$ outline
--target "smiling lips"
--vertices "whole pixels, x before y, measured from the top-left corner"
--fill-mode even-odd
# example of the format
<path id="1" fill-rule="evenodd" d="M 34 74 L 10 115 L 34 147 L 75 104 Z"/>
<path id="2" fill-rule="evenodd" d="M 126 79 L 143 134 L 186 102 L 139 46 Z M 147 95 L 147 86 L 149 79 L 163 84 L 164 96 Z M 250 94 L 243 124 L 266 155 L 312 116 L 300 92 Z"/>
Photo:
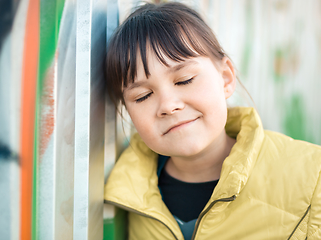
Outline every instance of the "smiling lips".
<path id="1" fill-rule="evenodd" d="M 170 132 L 179 128 L 187 125 L 188 124 L 193 122 L 197 120 L 199 118 L 194 118 L 196 119 L 188 120 L 180 122 L 179 123 L 172 126 L 162 135 L 164 135 Z"/>

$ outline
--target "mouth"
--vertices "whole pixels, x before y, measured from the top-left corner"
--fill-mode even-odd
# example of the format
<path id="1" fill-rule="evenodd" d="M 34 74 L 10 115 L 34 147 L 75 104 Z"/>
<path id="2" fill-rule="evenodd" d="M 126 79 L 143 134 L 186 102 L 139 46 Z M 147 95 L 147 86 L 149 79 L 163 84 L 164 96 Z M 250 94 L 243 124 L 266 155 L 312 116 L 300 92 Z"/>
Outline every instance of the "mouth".
<path id="1" fill-rule="evenodd" d="M 172 126 L 167 130 L 166 130 L 164 134 L 163 132 L 163 135 L 167 135 L 166 134 L 175 130 L 177 130 L 190 124 L 191 123 L 195 122 L 195 121 L 200 118 L 198 116 L 197 118 L 190 120 L 183 121 L 176 124 Z"/>

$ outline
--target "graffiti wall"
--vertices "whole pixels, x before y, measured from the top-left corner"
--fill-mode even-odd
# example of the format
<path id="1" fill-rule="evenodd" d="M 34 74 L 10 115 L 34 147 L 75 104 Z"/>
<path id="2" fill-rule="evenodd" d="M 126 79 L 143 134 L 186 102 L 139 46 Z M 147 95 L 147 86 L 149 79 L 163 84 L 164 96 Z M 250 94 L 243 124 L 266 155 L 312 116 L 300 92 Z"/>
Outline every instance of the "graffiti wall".
<path id="1" fill-rule="evenodd" d="M 20 1 L 6 1 L 5 11 L 11 18 L 12 22 L 5 22 L 6 30 L 1 32 L 0 74 L 1 122 L 0 126 L 1 160 L 1 197 L 1 219 L 0 234 L 2 239 L 103 239 L 103 196 L 104 174 L 105 94 L 103 66 L 106 48 L 107 1 L 82 1 L 64 0 L 32 1 L 22 0 Z M 114 126 L 106 132 L 113 132 Z"/>
<path id="2" fill-rule="evenodd" d="M 114 163 L 127 144 L 133 129 L 126 113 L 124 119 L 118 116 L 113 105 L 105 94 L 104 73 L 104 60 L 108 40 L 114 30 L 142 0 L 5 0 L 0 2 L 0 199 L 0 238 L 13 240 L 88 239 L 126 239 L 126 212 L 103 203 L 103 186 Z M 294 138 L 321 144 L 321 111 L 320 107 L 321 73 L 321 2 L 317 0 L 300 1 L 280 0 L 263 1 L 239 0 L 187 0 L 181 1 L 198 10 L 214 31 L 238 70 L 238 74 L 250 95 L 240 88 L 238 94 L 230 101 L 229 105 L 256 105 L 266 129 L 282 132 Z"/>

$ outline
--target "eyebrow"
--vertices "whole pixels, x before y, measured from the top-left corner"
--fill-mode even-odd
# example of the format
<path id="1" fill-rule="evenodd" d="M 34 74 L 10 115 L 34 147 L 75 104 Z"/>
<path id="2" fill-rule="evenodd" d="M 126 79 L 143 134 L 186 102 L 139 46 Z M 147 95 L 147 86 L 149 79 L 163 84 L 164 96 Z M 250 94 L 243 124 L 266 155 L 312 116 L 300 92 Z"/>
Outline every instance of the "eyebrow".
<path id="1" fill-rule="evenodd" d="M 187 61 L 186 61 L 179 63 L 174 66 L 169 66 L 167 71 L 171 73 L 174 72 L 181 70 L 181 69 L 191 65 L 197 65 L 198 63 L 198 62 L 193 60 L 189 60 Z M 137 82 L 131 83 L 129 86 L 124 89 L 126 91 L 131 90 L 135 88 L 139 87 L 146 84 L 148 82 L 144 81 L 139 81 Z"/>
<path id="2" fill-rule="evenodd" d="M 197 65 L 198 63 L 197 61 L 193 60 L 187 60 L 189 61 L 185 61 L 178 64 L 172 67 L 169 67 L 168 71 L 171 72 L 173 72 L 181 70 L 181 69 L 186 67 L 190 65 Z"/>
<path id="3" fill-rule="evenodd" d="M 146 84 L 146 81 L 139 81 L 137 82 L 131 83 L 129 86 L 124 89 L 124 91 L 127 91 L 141 86 Z"/>

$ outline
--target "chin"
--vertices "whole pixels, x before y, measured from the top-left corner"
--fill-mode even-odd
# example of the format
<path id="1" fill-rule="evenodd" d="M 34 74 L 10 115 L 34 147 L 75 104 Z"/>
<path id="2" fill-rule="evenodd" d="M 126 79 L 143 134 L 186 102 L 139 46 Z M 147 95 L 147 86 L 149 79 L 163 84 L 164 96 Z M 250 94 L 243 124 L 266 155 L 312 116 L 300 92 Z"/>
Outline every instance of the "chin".
<path id="1" fill-rule="evenodd" d="M 196 145 L 194 142 L 192 145 L 188 145 L 178 146 L 174 147 L 169 155 L 170 156 L 183 157 L 187 158 L 191 157 L 196 156 L 201 153 L 204 149 L 202 146 Z"/>

